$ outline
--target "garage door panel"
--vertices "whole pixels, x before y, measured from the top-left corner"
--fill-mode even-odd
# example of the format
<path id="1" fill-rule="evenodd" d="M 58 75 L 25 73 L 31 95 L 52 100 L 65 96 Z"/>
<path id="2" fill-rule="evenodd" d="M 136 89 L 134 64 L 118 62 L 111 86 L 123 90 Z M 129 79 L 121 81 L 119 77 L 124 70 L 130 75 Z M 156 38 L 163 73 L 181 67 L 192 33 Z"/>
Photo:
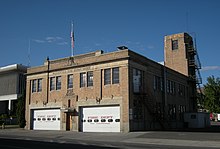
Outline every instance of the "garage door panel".
<path id="1" fill-rule="evenodd" d="M 50 110 L 46 109 L 48 110 L 34 110 L 33 113 L 33 129 L 36 130 L 60 130 L 60 110 L 58 109 L 48 109 Z"/>
<path id="2" fill-rule="evenodd" d="M 82 114 L 81 117 L 81 121 L 82 131 L 85 132 L 120 132 L 120 107 L 118 106 L 112 106 L 110 107 L 86 107 L 81 109 Z"/>

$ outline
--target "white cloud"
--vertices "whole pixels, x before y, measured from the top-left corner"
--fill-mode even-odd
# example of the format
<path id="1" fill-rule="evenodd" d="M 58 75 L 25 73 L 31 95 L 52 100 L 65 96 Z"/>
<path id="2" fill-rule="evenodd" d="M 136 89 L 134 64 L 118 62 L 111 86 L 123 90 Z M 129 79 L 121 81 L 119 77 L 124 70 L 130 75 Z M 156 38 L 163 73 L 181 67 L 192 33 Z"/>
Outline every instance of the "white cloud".
<path id="1" fill-rule="evenodd" d="M 39 43 L 45 43 L 47 41 L 37 39 L 33 39 L 34 42 Z"/>
<path id="2" fill-rule="evenodd" d="M 60 42 L 56 44 L 58 45 L 68 45 L 68 43 L 64 41 L 65 42 Z"/>
<path id="3" fill-rule="evenodd" d="M 47 37 L 46 37 L 42 39 L 33 39 L 32 41 L 36 42 L 37 43 L 51 43 L 59 45 L 65 45 L 69 44 L 65 41 L 64 40 L 62 37 L 56 36 L 52 37 L 54 36 L 49 36 Z"/>
<path id="4" fill-rule="evenodd" d="M 156 48 L 152 45 L 148 45 L 147 48 L 150 49 L 154 49 Z"/>
<path id="5" fill-rule="evenodd" d="M 201 71 L 207 71 L 216 70 L 220 70 L 220 66 L 205 66 L 203 67 L 202 67 Z"/>

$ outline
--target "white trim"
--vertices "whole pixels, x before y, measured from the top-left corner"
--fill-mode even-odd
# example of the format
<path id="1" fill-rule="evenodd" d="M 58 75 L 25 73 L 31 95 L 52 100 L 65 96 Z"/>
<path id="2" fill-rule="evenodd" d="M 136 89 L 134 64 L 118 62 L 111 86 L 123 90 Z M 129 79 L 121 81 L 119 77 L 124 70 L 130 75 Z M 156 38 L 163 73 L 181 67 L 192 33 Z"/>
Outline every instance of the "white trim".
<path id="1" fill-rule="evenodd" d="M 3 66 L 5 67 L 0 67 L 0 70 L 5 70 L 8 69 L 6 70 L 11 69 L 16 69 L 17 68 L 17 64 L 11 64 L 13 65 Z"/>
<path id="2" fill-rule="evenodd" d="M 14 100 L 18 100 L 17 99 L 19 95 L 17 94 L 12 94 L 10 95 L 6 95 L 0 96 L 0 101 Z"/>

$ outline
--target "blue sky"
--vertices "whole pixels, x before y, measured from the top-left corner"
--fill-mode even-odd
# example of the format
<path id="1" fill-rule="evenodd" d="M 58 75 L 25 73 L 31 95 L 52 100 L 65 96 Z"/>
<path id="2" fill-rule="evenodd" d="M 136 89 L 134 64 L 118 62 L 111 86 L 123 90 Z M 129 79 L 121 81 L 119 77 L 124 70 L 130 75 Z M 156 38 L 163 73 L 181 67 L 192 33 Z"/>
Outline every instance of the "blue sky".
<path id="1" fill-rule="evenodd" d="M 100 49 L 106 52 L 115 51 L 118 46 L 125 45 L 130 49 L 147 57 L 155 61 L 163 61 L 164 57 L 163 50 L 164 42 L 164 36 L 182 32 L 187 32 L 196 37 L 197 43 L 197 48 L 203 68 L 201 74 L 205 83 L 207 77 L 213 75 L 220 78 L 220 51 L 219 47 L 220 39 L 220 0 L 125 0 L 0 0 L 0 48 L 1 52 L 0 57 L 0 66 L 4 66 L 15 63 L 28 65 L 29 41 L 31 49 L 30 56 L 30 65 L 35 66 L 42 65 L 47 56 L 51 59 L 55 59 L 70 56 L 71 54 L 70 36 L 71 20 L 74 20 L 75 46 L 75 55 L 93 51 Z"/>

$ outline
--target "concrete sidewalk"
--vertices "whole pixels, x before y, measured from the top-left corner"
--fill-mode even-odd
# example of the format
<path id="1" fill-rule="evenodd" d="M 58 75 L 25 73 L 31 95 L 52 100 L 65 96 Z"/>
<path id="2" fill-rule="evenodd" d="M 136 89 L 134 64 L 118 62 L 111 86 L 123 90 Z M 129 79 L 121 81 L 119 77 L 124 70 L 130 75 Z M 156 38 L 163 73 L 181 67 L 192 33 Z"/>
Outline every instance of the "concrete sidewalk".
<path id="1" fill-rule="evenodd" d="M 29 140 L 42 141 L 52 142 L 69 143 L 77 143 L 81 144 L 86 143 L 98 144 L 107 143 L 111 144 L 118 143 L 135 144 L 165 145 L 177 146 L 194 147 L 205 147 L 209 148 L 211 147 L 216 148 L 220 148 L 220 133 L 216 133 L 194 132 L 181 132 L 159 131 L 136 132 L 124 133 L 86 133 L 67 131 L 38 131 L 19 129 L 5 129 L 0 131 L 0 138 L 9 138 Z"/>

